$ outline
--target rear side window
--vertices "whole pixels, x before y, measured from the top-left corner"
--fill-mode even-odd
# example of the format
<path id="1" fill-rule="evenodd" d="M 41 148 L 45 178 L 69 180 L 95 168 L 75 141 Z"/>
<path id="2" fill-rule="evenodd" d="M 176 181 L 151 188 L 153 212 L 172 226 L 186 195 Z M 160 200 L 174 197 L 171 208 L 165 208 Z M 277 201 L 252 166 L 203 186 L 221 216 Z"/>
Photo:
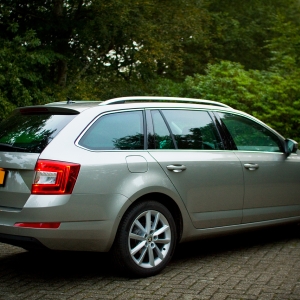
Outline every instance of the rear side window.
<path id="1" fill-rule="evenodd" d="M 102 116 L 93 123 L 91 127 L 87 130 L 78 143 L 82 147 L 92 150 L 140 150 L 144 149 L 144 140 L 143 117 L 142 111 L 129 111 L 125 112 L 111 113 Z"/>
<path id="2" fill-rule="evenodd" d="M 31 114 L 23 114 L 19 112 L 15 112 L 14 114 L 0 123 L 0 151 L 18 152 L 37 153 L 41 153 L 44 149 L 59 132 L 77 115 L 66 115 L 46 113 L 38 114 L 37 113 Z"/>
<path id="3" fill-rule="evenodd" d="M 162 113 L 167 121 L 175 140 L 178 149 L 205 150 L 222 150 L 223 146 L 222 142 L 214 124 L 210 116 L 206 111 L 182 110 L 161 110 Z M 155 119 L 154 122 L 154 129 L 155 127 Z"/>

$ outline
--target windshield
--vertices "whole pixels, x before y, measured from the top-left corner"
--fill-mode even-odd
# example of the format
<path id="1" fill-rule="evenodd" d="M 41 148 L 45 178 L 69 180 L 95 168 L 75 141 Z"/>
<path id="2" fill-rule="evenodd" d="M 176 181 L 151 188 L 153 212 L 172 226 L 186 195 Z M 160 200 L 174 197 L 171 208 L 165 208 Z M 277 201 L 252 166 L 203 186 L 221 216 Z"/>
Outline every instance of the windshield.
<path id="1" fill-rule="evenodd" d="M 19 112 L 15 112 L 8 118 L 0 123 L 0 151 L 20 152 L 41 153 L 43 150 L 60 131 L 63 128 L 77 115 L 65 115 L 48 113 L 38 114 L 23 114 Z"/>

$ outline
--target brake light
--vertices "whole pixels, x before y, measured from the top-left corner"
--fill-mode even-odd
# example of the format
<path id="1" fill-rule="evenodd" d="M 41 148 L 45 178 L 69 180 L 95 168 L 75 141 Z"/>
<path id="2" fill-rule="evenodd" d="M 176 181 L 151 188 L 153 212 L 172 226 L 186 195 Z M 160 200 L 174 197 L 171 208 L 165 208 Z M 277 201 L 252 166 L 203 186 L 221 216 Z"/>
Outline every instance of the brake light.
<path id="1" fill-rule="evenodd" d="M 75 185 L 78 175 L 80 168 L 80 164 L 56 161 L 46 160 L 38 160 L 35 169 L 36 172 L 34 182 L 32 185 L 31 194 L 71 194 Z"/>
<path id="2" fill-rule="evenodd" d="M 14 225 L 15 227 L 30 228 L 47 229 L 58 229 L 61 223 L 59 222 L 52 222 L 44 223 L 46 222 L 38 223 L 31 223 L 27 222 L 25 223 L 15 223 Z"/>

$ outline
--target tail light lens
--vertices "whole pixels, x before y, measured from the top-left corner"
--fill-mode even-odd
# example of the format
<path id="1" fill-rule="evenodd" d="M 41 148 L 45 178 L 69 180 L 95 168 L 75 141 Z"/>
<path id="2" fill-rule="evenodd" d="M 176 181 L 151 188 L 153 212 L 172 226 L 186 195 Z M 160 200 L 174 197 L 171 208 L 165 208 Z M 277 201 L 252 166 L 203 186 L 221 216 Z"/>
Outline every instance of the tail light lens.
<path id="1" fill-rule="evenodd" d="M 72 163 L 56 161 L 46 160 L 38 160 L 35 169 L 36 172 L 34 181 L 31 192 L 33 194 L 71 194 L 77 179 L 80 168 L 80 165 Z"/>

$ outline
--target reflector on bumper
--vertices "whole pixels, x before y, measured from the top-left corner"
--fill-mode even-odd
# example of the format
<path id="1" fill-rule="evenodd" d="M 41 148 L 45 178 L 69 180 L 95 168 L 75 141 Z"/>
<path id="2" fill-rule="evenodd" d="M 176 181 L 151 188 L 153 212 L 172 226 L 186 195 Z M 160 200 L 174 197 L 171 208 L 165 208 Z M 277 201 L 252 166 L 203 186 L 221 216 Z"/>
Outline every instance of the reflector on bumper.
<path id="1" fill-rule="evenodd" d="M 15 227 L 31 228 L 48 229 L 55 229 L 59 228 L 59 227 L 61 223 L 59 222 L 50 222 L 44 223 L 46 222 L 38 223 L 31 223 L 25 222 L 27 223 L 23 223 L 19 222 L 21 223 L 15 223 L 14 226 Z"/>

